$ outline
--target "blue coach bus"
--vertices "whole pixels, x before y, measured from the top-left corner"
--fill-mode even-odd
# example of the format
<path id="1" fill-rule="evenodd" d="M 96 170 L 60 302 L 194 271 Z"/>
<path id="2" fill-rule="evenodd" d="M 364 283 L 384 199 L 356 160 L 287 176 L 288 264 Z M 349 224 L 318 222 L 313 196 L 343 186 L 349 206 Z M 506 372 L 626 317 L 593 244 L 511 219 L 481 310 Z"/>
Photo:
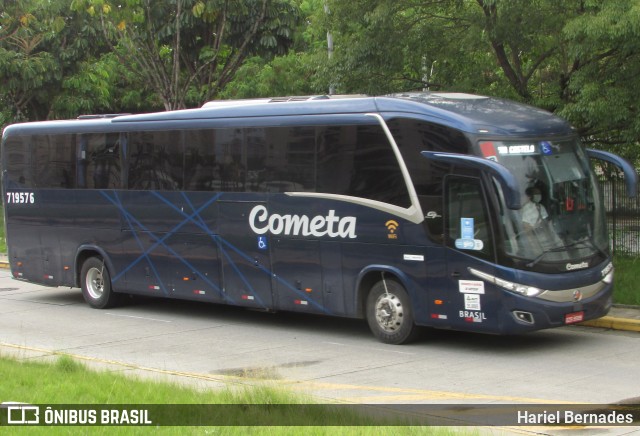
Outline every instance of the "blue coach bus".
<path id="1" fill-rule="evenodd" d="M 611 306 L 613 272 L 602 198 L 590 162 L 590 157 L 616 164 L 624 171 L 629 195 L 636 195 L 636 170 L 614 154 L 582 148 L 575 131 L 563 120 L 533 107 L 489 97 L 451 93 L 419 93 L 372 97 L 315 97 L 212 102 L 197 109 L 138 115 L 83 116 L 76 120 L 13 124 L 4 130 L 2 142 L 3 195 L 9 260 L 13 278 L 53 286 L 80 287 L 87 303 L 96 309 L 114 306 L 125 293 L 270 309 L 366 319 L 376 338 L 395 345 L 410 340 L 419 326 L 491 333 L 511 334 L 564 325 L 604 316 Z"/>

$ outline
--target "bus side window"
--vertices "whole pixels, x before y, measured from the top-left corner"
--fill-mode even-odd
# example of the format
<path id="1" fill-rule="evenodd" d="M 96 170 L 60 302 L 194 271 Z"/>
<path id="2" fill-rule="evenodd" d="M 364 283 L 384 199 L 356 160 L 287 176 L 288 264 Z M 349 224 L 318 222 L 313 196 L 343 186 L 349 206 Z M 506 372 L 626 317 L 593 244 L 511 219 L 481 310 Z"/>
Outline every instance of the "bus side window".
<path id="1" fill-rule="evenodd" d="M 447 245 L 472 255 L 486 259 L 493 260 L 493 240 L 488 217 L 485 197 L 483 193 L 482 186 L 479 179 L 470 177 L 448 176 L 445 181 L 447 217 L 446 234 Z"/>
<path id="2" fill-rule="evenodd" d="M 440 151 L 467 154 L 469 147 L 468 139 L 460 132 L 449 127 L 416 119 L 404 118 L 394 118 L 387 122 L 397 143 L 415 188 L 425 219 L 425 223 L 430 238 L 437 243 L 442 243 L 444 234 L 443 217 L 443 179 L 451 170 L 449 165 L 425 159 L 421 154 L 422 151 Z"/>
<path id="3" fill-rule="evenodd" d="M 176 190 L 182 188 L 182 159 L 176 157 L 182 155 L 181 140 L 181 131 L 142 131 L 129 134 L 128 155 L 128 188 L 136 190 Z"/>
<path id="4" fill-rule="evenodd" d="M 377 125 L 345 125 L 343 126 L 327 126 L 318 135 L 317 191 L 369 199 L 403 207 L 410 207 L 410 198 L 396 157 L 381 127 Z"/>
<path id="5" fill-rule="evenodd" d="M 33 187 L 34 183 L 32 175 L 35 169 L 30 166 L 31 155 L 29 147 L 29 137 L 12 137 L 7 139 L 3 151 L 6 168 L 3 183 L 5 183 L 7 188 L 13 189 L 28 188 Z"/>
<path id="6" fill-rule="evenodd" d="M 110 134 L 99 133 L 95 134 L 78 135 L 78 143 L 79 153 L 78 160 L 77 183 L 77 188 L 100 189 L 117 189 L 121 188 L 121 176 L 120 133 Z"/>
<path id="7" fill-rule="evenodd" d="M 61 134 L 63 135 L 34 135 L 30 137 L 30 141 L 32 173 L 35 183 L 33 187 L 44 188 L 70 188 L 74 187 L 76 182 L 75 171 L 76 164 L 74 135 Z"/>

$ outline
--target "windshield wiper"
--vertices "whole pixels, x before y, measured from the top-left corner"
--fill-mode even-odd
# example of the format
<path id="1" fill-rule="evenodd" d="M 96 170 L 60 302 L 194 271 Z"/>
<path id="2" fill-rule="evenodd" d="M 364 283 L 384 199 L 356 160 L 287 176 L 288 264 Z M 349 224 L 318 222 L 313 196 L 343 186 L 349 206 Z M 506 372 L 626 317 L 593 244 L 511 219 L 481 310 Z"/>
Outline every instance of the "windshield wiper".
<path id="1" fill-rule="evenodd" d="M 532 261 L 529 263 L 525 265 L 529 268 L 530 268 L 534 267 L 543 257 L 550 253 L 564 251 L 570 246 L 558 246 L 560 247 L 556 247 L 546 250 L 538 256 Z"/>
<path id="2" fill-rule="evenodd" d="M 592 241 L 591 237 L 585 237 L 585 239 L 580 240 L 567 245 L 556 247 L 546 250 L 538 256 L 532 261 L 525 265 L 529 268 L 533 267 L 545 256 L 550 253 L 564 251 L 569 249 L 574 248 L 580 245 L 585 245 L 593 249 L 606 258 L 608 256 L 606 252 L 600 248 Z"/>
<path id="3" fill-rule="evenodd" d="M 586 236 L 584 239 L 577 241 L 574 243 L 566 247 L 573 247 L 579 245 L 586 245 L 590 247 L 596 251 L 601 255 L 606 258 L 608 257 L 608 254 L 602 249 L 597 246 L 593 240 L 594 239 L 590 236 Z"/>

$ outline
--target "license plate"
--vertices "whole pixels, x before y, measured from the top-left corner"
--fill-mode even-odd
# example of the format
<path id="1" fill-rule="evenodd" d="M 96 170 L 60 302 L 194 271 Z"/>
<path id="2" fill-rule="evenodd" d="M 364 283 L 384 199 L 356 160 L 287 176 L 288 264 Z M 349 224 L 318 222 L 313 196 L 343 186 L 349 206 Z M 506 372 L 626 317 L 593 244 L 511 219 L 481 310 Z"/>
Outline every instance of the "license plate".
<path id="1" fill-rule="evenodd" d="M 565 317 L 565 324 L 572 324 L 576 323 L 581 322 L 584 320 L 584 311 L 579 311 L 581 312 L 577 312 L 566 314 Z"/>

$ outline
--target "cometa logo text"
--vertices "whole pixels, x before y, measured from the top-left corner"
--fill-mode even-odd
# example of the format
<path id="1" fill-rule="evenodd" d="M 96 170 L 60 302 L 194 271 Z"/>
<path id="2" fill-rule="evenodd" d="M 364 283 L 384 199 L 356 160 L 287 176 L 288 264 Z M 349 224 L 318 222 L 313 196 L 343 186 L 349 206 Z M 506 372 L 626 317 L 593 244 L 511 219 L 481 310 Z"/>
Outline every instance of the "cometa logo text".
<path id="1" fill-rule="evenodd" d="M 310 236 L 317 237 L 328 236 L 336 239 L 336 237 L 353 239 L 357 237 L 356 232 L 356 217 L 348 216 L 342 218 L 335 215 L 335 210 L 329 210 L 326 216 L 319 215 L 312 217 L 304 215 L 290 215 L 270 214 L 266 206 L 258 205 L 251 210 L 249 217 L 249 223 L 251 228 L 255 233 L 260 235 L 268 233 L 275 235 Z"/>

